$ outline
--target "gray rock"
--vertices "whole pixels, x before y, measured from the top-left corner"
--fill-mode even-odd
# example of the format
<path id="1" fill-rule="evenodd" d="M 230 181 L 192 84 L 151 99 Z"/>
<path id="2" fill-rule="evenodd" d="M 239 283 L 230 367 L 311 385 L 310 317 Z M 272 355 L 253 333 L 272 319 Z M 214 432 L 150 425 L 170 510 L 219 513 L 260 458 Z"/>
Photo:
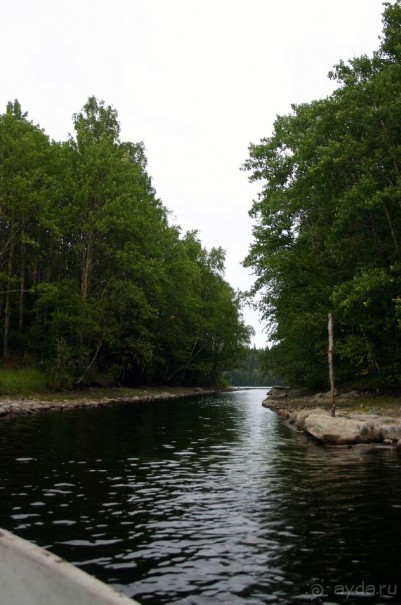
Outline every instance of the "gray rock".
<path id="1" fill-rule="evenodd" d="M 318 393 L 312 397 L 312 401 L 318 402 L 325 401 L 331 401 L 331 391 L 329 391 L 325 393 Z M 337 396 L 338 394 L 337 390 L 335 388 L 334 393 L 334 395 Z"/>
<path id="2" fill-rule="evenodd" d="M 305 428 L 305 422 L 308 417 L 312 414 L 318 414 L 324 416 L 328 416 L 329 412 L 322 408 L 315 408 L 309 409 L 305 408 L 294 412 L 290 415 L 293 417 L 293 422 L 298 428 L 303 429 Z"/>
<path id="3" fill-rule="evenodd" d="M 354 419 L 365 421 L 375 421 L 375 420 L 380 418 L 379 415 L 375 414 L 352 413 L 351 413 L 348 414 L 349 418 Z"/>
<path id="4" fill-rule="evenodd" d="M 272 399 L 277 399 L 286 398 L 288 395 L 288 390 L 290 390 L 286 387 L 272 387 L 268 394 L 268 397 Z"/>
<path id="5" fill-rule="evenodd" d="M 326 400 L 329 398 L 327 394 L 328 393 L 317 393 L 317 394 L 313 396 L 312 401 L 317 402 L 324 400 Z"/>
<path id="6" fill-rule="evenodd" d="M 361 421 L 355 419 L 344 417 L 333 417 L 315 413 L 309 415 L 305 420 L 305 430 L 312 436 L 319 441 L 323 443 L 335 445 L 342 445 L 360 443 L 367 443 L 377 440 L 378 434 L 373 423 Z"/>
<path id="7" fill-rule="evenodd" d="M 350 391 L 341 395 L 341 397 L 347 399 L 351 399 L 359 397 L 363 396 L 362 395 L 361 391 L 355 390 L 351 390 L 353 391 Z"/>
<path id="8" fill-rule="evenodd" d="M 401 422 L 399 419 L 389 418 L 379 418 L 375 423 L 380 430 L 383 440 L 397 441 L 401 439 Z"/>

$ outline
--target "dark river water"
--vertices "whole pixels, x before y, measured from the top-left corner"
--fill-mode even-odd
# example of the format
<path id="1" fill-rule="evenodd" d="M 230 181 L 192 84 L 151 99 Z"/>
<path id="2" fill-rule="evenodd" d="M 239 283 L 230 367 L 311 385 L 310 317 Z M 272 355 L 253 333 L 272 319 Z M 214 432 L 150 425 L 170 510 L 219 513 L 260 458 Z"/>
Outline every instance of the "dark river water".
<path id="1" fill-rule="evenodd" d="M 41 414 L 29 417 L 1 419 L 0 428 L 0 525 L 52 551 L 145 604 L 167 604 L 358 603 L 401 603 L 401 458 L 391 449 L 381 449 L 374 452 L 318 447 L 303 435 L 288 428 L 275 414 L 261 407 L 265 391 L 250 390 L 210 397 Z"/>

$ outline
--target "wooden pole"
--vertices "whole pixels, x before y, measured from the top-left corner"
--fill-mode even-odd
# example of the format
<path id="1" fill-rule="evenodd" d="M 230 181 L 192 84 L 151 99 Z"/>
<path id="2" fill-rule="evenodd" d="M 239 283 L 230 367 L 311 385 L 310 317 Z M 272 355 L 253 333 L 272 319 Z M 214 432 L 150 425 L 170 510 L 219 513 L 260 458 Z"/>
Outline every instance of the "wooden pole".
<path id="1" fill-rule="evenodd" d="M 328 352 L 329 376 L 330 381 L 331 403 L 331 414 L 334 418 L 336 413 L 335 397 L 334 374 L 334 370 L 333 353 L 334 349 L 333 326 L 333 318 L 332 313 L 328 313 L 328 337 L 329 341 Z"/>

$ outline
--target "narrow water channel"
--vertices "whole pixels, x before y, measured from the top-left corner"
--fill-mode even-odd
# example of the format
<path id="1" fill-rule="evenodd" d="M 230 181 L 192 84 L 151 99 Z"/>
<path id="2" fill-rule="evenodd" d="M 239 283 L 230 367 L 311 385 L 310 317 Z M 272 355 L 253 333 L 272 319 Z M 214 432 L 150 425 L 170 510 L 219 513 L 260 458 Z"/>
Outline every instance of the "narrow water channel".
<path id="1" fill-rule="evenodd" d="M 302 434 L 292 431 L 276 415 L 260 406 L 265 391 L 249 390 L 211 397 L 42 414 L 30 417 L 1 419 L 0 426 L 0 526 L 47 548 L 145 604 L 226 604 L 355 603 L 401 603 L 401 459 L 393 450 L 383 449 L 374 452 L 318 447 Z"/>

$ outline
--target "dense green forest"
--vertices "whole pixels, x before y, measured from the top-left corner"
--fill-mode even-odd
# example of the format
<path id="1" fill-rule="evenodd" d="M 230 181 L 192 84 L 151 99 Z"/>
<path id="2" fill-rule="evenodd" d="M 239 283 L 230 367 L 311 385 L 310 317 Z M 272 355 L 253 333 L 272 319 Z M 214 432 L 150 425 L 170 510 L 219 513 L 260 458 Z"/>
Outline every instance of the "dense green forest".
<path id="1" fill-rule="evenodd" d="M 65 142 L 52 142 L 42 129 L 30 121 L 18 101 L 10 102 L 0 120 L 0 301 L 1 363 L 3 367 L 32 366 L 44 371 L 53 387 L 81 385 L 99 380 L 125 384 L 216 384 L 225 368 L 234 365 L 241 350 L 249 341 L 249 329 L 244 324 L 241 313 L 241 298 L 224 279 L 224 251 L 220 248 L 205 251 L 195 232 L 182 233 L 179 227 L 169 224 L 167 210 L 157 197 L 146 169 L 147 162 L 143 143 L 121 142 L 118 116 L 114 109 L 91 96 L 80 113 L 73 115 L 74 134 Z"/>
<path id="2" fill-rule="evenodd" d="M 290 114 L 277 117 L 272 135 L 250 146 L 250 155 L 244 166 L 253 181 L 261 181 L 261 191 L 250 212 L 255 219 L 254 239 L 245 263 L 255 271 L 257 279 L 254 291 L 261 296 L 261 310 L 270 330 L 269 368 L 293 385 L 322 388 L 327 385 L 327 315 L 332 311 L 335 324 L 335 361 L 337 384 L 401 385 L 401 4 L 384 4 L 383 31 L 378 50 L 370 57 L 362 56 L 338 64 L 328 76 L 337 84 L 334 91 L 328 98 L 293 106 Z"/>
<path id="3" fill-rule="evenodd" d="M 234 369 L 223 371 L 223 380 L 229 385 L 234 386 L 265 386 L 282 385 L 282 379 L 268 373 L 269 359 L 269 350 L 259 349 L 255 348 L 248 348 Z"/>

